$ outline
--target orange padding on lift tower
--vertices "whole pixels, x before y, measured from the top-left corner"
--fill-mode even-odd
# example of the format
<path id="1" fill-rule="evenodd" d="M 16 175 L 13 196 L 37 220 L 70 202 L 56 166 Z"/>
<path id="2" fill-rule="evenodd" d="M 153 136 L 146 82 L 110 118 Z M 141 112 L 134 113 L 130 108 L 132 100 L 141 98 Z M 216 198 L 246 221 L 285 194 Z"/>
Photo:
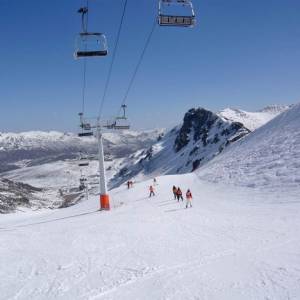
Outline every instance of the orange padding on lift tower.
<path id="1" fill-rule="evenodd" d="M 103 195 L 100 195 L 100 202 L 101 210 L 110 210 L 109 195 L 107 194 Z"/>

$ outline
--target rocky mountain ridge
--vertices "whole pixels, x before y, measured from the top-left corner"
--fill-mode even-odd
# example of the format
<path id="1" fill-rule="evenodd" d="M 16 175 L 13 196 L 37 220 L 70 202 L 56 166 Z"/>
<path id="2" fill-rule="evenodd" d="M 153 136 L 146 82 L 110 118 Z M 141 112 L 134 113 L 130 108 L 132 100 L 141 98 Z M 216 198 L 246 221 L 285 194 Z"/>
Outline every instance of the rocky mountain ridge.
<path id="1" fill-rule="evenodd" d="M 250 131 L 246 128 L 241 123 L 224 120 L 216 114 L 203 108 L 192 108 L 185 114 L 182 125 L 177 126 L 168 132 L 157 143 L 153 145 L 147 150 L 137 152 L 124 161 L 118 173 L 112 179 L 113 185 L 121 184 L 125 180 L 133 177 L 137 177 L 141 174 L 151 176 L 166 174 L 178 174 L 192 172 L 206 163 L 223 151 L 225 147 L 247 135 Z"/>

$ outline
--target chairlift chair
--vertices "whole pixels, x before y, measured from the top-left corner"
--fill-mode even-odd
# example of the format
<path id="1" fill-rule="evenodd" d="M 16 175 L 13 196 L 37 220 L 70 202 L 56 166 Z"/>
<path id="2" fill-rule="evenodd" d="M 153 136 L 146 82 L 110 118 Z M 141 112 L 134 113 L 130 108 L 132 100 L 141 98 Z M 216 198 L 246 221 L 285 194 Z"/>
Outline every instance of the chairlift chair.
<path id="1" fill-rule="evenodd" d="M 114 126 L 114 129 L 121 130 L 129 130 L 130 128 L 130 126 L 127 120 L 121 119 L 117 119 Z"/>
<path id="2" fill-rule="evenodd" d="M 110 156 L 105 156 L 104 159 L 105 162 L 109 162 L 113 161 L 113 158 Z"/>
<path id="3" fill-rule="evenodd" d="M 127 106 L 126 104 L 122 104 L 121 108 L 123 111 L 123 115 L 121 116 L 117 116 L 115 119 L 114 128 L 120 130 L 126 130 L 130 129 L 130 127 L 126 114 L 126 110 Z"/>
<path id="4" fill-rule="evenodd" d="M 84 167 L 89 166 L 89 162 L 87 161 L 80 161 L 78 164 L 79 167 Z"/>
<path id="5" fill-rule="evenodd" d="M 87 156 L 85 156 L 81 155 L 79 159 L 78 166 L 80 167 L 84 167 L 89 166 L 89 162 Z"/>
<path id="6" fill-rule="evenodd" d="M 87 187 L 87 183 L 86 185 L 87 181 L 87 177 L 86 179 L 84 176 L 81 176 L 79 180 L 80 181 L 79 190 L 81 191 L 86 189 Z"/>
<path id="7" fill-rule="evenodd" d="M 93 132 L 92 131 L 90 132 L 82 132 L 78 133 L 78 137 L 88 137 L 93 136 Z"/>
<path id="8" fill-rule="evenodd" d="M 127 120 L 128 119 L 124 119 L 117 117 L 114 121 L 108 122 L 107 121 L 107 125 L 103 126 L 104 127 L 108 129 L 114 130 L 112 129 L 121 130 L 126 130 L 130 129 L 130 126 Z"/>
<path id="9" fill-rule="evenodd" d="M 195 24 L 195 15 L 192 2 L 189 0 L 159 0 L 159 7 L 158 24 L 161 26 L 167 26 L 188 27 L 193 27 Z"/>
<path id="10" fill-rule="evenodd" d="M 92 128 L 90 123 L 85 122 L 83 117 L 83 113 L 79 113 L 80 119 L 80 127 L 82 128 L 82 132 L 78 133 L 78 136 L 81 137 L 86 137 L 93 136 L 93 133 Z"/>
<path id="11" fill-rule="evenodd" d="M 76 43 L 76 49 L 74 55 L 75 59 L 90 57 L 98 57 L 105 56 L 108 54 L 106 38 L 104 34 L 100 33 L 83 32 L 82 31 L 77 38 Z"/>
<path id="12" fill-rule="evenodd" d="M 92 127 L 91 129 L 91 124 L 89 123 L 81 123 L 80 127 L 84 130 L 87 131 L 91 131 Z"/>

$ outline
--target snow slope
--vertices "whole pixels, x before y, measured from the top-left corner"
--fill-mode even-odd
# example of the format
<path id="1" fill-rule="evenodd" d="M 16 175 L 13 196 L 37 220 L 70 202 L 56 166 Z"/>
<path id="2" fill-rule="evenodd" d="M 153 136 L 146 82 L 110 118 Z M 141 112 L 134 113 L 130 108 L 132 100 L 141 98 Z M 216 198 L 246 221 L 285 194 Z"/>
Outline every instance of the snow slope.
<path id="1" fill-rule="evenodd" d="M 194 174 L 157 177 L 156 196 L 148 199 L 148 187 L 151 181 L 138 183 L 129 191 L 124 186 L 112 191 L 112 210 L 108 212 L 98 212 L 98 200 L 94 198 L 67 209 L 21 214 L 6 215 L 0 218 L 0 299 L 38 300 L 49 299 L 123 299 L 152 299 L 265 300 L 296 300 L 300 298 L 300 240 L 298 233 L 300 229 L 299 202 L 290 202 L 288 194 L 282 196 L 281 201 L 275 200 L 271 194 L 250 194 L 242 188 L 230 188 L 202 181 Z M 171 189 L 173 184 L 181 186 L 184 191 L 190 187 L 193 193 L 193 208 L 184 210 L 184 204 L 173 200 Z"/>
<path id="2" fill-rule="evenodd" d="M 300 186 L 300 103 L 295 105 L 290 109 L 284 112 L 265 125 L 229 147 L 223 153 L 201 169 L 198 173 L 199 177 L 216 183 L 230 184 L 262 189 L 266 191 L 276 191 L 284 194 L 293 192 L 295 196 L 299 196 Z"/>
<path id="3" fill-rule="evenodd" d="M 290 108 L 292 106 L 280 105 L 272 105 L 264 108 L 256 112 L 249 112 L 239 109 L 226 108 L 217 114 L 226 120 L 229 120 L 242 123 L 245 127 L 252 131 L 260 127 L 265 124 L 278 115 L 283 112 Z"/>

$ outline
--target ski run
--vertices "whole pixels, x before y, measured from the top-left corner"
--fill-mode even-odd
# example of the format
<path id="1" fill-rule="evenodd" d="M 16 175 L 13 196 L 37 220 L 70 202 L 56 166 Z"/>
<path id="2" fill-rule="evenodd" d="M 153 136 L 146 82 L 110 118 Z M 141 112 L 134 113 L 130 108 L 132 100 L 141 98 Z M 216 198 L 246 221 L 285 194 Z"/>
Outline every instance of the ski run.
<path id="1" fill-rule="evenodd" d="M 195 174 L 158 177 L 155 187 L 156 196 L 149 198 L 148 190 L 153 180 L 136 183 L 130 190 L 124 185 L 112 191 L 112 208 L 111 212 L 98 211 L 99 204 L 96 197 L 72 207 L 61 210 L 4 215 L 0 222 L 0 277 L 0 299 L 261 299 L 299 299 L 300 293 L 300 239 L 298 234 L 300 229 L 299 202 L 289 202 L 285 197 L 274 199 L 270 196 L 252 193 L 242 188 L 230 188 L 205 182 L 199 179 Z M 185 202 L 173 200 L 172 185 L 180 186 L 184 193 L 189 187 L 193 194 L 193 207 L 185 210 Z"/>

